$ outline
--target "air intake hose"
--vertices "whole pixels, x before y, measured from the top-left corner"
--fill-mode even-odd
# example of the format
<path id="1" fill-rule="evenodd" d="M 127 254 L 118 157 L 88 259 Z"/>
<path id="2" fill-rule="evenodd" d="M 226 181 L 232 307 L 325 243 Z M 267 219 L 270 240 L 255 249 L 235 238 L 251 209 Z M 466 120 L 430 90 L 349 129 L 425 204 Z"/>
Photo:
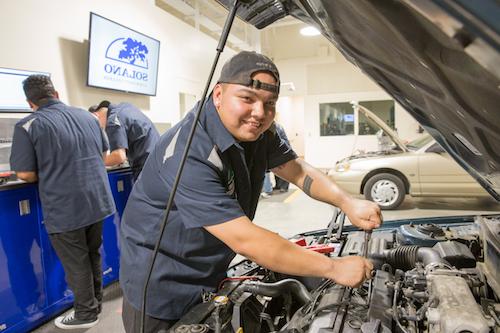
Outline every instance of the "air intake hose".
<path id="1" fill-rule="evenodd" d="M 250 281 L 245 283 L 241 285 L 238 289 L 244 291 L 249 292 L 255 295 L 259 295 L 273 297 L 279 296 L 286 292 L 289 292 L 296 296 L 302 304 L 306 304 L 310 302 L 312 298 L 309 292 L 303 284 L 297 280 L 293 279 L 286 279 L 273 283 L 267 283 L 256 281 Z"/>
<path id="2" fill-rule="evenodd" d="M 386 262 L 390 264 L 394 268 L 405 270 L 409 270 L 415 267 L 416 262 L 422 262 L 426 266 L 430 264 L 444 264 L 449 265 L 449 263 L 440 256 L 438 252 L 431 248 L 427 247 L 420 247 L 416 245 L 410 245 L 408 246 L 401 246 L 390 250 L 384 251 L 384 255 Z"/>

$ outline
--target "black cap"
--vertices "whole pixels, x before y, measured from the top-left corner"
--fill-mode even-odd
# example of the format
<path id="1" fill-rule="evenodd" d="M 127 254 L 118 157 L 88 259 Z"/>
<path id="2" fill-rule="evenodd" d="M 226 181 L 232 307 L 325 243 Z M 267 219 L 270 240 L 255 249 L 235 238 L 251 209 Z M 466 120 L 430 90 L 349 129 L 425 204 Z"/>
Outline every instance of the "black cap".
<path id="1" fill-rule="evenodd" d="M 276 66 L 271 59 L 264 55 L 252 51 L 241 51 L 226 62 L 223 67 L 221 73 L 218 83 L 223 83 L 238 84 L 255 88 L 256 89 L 262 89 L 279 94 L 280 81 L 279 72 Z M 263 72 L 261 71 L 268 72 L 275 77 L 277 83 L 276 85 L 264 83 L 258 80 L 253 80 L 252 75 L 257 72 Z"/>
<path id="2" fill-rule="evenodd" d="M 108 108 L 111 103 L 109 101 L 105 100 L 102 100 L 98 105 L 94 105 L 89 107 L 88 110 L 89 111 L 93 113 L 97 111 L 101 108 L 104 107 Z"/>
<path id="3" fill-rule="evenodd" d="M 104 107 L 108 108 L 111 103 L 109 101 L 105 100 L 104 100 L 102 101 L 98 104 L 96 111 L 97 110 L 98 110 L 103 107 Z"/>

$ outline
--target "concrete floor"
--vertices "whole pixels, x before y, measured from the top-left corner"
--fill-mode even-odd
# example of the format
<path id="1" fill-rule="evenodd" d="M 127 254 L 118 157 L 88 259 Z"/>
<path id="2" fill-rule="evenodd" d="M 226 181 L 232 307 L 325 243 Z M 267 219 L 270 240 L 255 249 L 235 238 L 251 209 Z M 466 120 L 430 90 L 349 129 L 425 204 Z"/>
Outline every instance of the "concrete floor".
<path id="1" fill-rule="evenodd" d="M 291 187 L 288 193 L 281 193 L 275 192 L 269 199 L 261 199 L 254 222 L 259 225 L 276 232 L 285 237 L 290 237 L 300 232 L 325 228 L 332 215 L 332 208 L 328 205 L 312 200 L 299 190 Z M 489 198 L 478 199 L 444 198 L 414 198 L 408 197 L 398 210 L 383 212 L 384 221 L 407 218 L 441 216 L 448 215 L 461 215 L 490 213 L 500 213 L 500 204 Z M 124 332 L 121 317 L 122 297 L 118 282 L 105 289 L 104 305 L 99 324 L 90 329 L 73 330 L 73 332 L 104 333 L 113 333 Z M 32 332 L 44 333 L 53 332 L 63 332 L 63 330 L 56 328 L 52 320 Z"/>

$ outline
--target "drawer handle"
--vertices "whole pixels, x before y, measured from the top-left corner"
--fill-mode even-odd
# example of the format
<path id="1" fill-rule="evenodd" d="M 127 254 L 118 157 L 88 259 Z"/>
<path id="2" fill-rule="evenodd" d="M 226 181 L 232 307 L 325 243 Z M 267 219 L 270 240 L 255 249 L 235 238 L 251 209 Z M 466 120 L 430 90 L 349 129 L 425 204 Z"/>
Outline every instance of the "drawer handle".
<path id="1" fill-rule="evenodd" d="M 30 213 L 30 203 L 28 199 L 24 200 L 19 201 L 19 208 L 20 216 L 29 215 Z"/>
<path id="2" fill-rule="evenodd" d="M 124 182 L 123 180 L 119 180 L 118 182 L 117 180 L 117 191 L 119 192 L 123 192 L 124 190 Z"/>

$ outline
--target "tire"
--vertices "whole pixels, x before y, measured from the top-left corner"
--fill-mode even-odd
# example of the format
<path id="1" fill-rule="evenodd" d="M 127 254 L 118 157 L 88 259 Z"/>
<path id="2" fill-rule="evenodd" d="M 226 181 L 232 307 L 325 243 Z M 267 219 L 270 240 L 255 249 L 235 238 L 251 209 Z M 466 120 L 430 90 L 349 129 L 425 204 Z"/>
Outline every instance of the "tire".
<path id="1" fill-rule="evenodd" d="M 380 173 L 369 178 L 365 185 L 363 193 L 366 199 L 376 203 L 382 208 L 380 209 L 391 210 L 397 208 L 403 201 L 405 197 L 406 191 L 404 183 L 401 178 L 395 175 L 387 173 Z"/>

